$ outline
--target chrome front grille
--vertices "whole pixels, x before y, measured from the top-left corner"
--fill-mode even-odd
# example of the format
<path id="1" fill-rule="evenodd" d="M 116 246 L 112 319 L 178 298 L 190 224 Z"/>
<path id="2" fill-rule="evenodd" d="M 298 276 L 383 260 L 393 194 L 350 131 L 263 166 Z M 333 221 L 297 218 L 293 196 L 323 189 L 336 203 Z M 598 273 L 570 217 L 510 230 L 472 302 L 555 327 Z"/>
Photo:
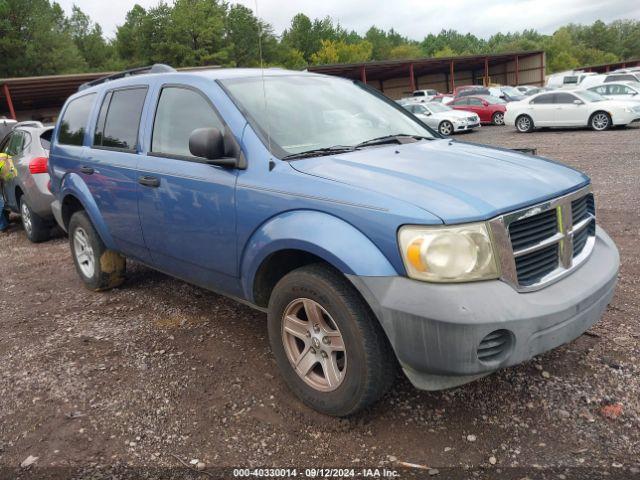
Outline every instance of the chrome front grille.
<path id="1" fill-rule="evenodd" d="M 521 210 L 498 217 L 489 222 L 498 249 L 502 279 L 521 291 L 529 291 L 538 289 L 564 276 L 588 258 L 595 243 L 595 209 L 593 195 L 589 186 L 570 194 Z"/>

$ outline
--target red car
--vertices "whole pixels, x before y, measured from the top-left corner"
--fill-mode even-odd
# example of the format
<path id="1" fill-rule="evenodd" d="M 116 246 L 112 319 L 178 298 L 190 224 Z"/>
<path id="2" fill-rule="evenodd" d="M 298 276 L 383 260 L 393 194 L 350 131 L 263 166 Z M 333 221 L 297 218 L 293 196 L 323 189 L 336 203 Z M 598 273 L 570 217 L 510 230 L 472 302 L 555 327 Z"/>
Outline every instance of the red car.
<path id="1" fill-rule="evenodd" d="M 468 96 L 458 97 L 448 104 L 449 107 L 458 110 L 470 111 L 478 114 L 480 118 L 481 123 L 490 123 L 496 125 L 504 125 L 504 116 L 506 109 L 506 102 L 500 98 L 484 95 Z"/>

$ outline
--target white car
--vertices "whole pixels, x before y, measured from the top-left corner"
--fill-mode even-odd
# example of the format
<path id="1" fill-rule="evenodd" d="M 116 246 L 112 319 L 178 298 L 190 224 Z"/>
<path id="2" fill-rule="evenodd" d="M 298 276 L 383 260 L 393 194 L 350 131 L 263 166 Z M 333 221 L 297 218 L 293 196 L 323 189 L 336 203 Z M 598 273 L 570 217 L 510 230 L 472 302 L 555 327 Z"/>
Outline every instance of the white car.
<path id="1" fill-rule="evenodd" d="M 604 83 L 601 85 L 594 86 L 588 89 L 589 90 L 601 95 L 610 100 L 623 100 L 627 101 L 640 102 L 640 83 L 634 82 L 612 82 L 610 83 Z"/>
<path id="2" fill-rule="evenodd" d="M 480 127 L 480 118 L 476 113 L 456 110 L 440 103 L 422 103 L 418 104 L 412 103 L 405 103 L 402 106 L 432 128 L 438 131 L 441 135 L 446 136 L 459 132 L 468 131 Z"/>
<path id="3" fill-rule="evenodd" d="M 588 126 L 597 131 L 602 131 L 614 126 L 626 125 L 636 121 L 640 121 L 640 105 L 631 102 L 608 100 L 598 94 L 588 90 L 562 90 L 537 94 L 522 101 L 508 103 L 504 119 L 506 125 L 515 126 L 518 131 L 523 133 L 532 131 L 538 127 L 581 127 Z"/>
<path id="4" fill-rule="evenodd" d="M 421 103 L 430 102 L 433 98 L 433 97 L 438 95 L 437 90 L 433 89 L 423 89 L 421 90 L 416 90 L 412 92 L 412 96 L 408 97 L 404 97 L 398 100 L 397 102 L 402 104 L 407 103 Z"/>

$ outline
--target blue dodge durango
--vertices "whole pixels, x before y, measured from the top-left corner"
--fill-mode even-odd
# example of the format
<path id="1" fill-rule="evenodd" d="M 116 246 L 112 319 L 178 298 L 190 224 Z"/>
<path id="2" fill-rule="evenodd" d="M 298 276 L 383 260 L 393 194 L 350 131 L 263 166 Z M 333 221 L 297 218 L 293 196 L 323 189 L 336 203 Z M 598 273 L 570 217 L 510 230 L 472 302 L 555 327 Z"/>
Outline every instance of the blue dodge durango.
<path id="1" fill-rule="evenodd" d="M 69 234 L 72 257 L 84 285 L 97 292 L 123 283 L 127 257 L 173 276 L 242 301 L 266 312 L 271 349 L 288 387 L 308 405 L 329 415 L 348 416 L 379 399 L 401 370 L 418 389 L 439 390 L 463 384 L 574 340 L 599 319 L 613 295 L 619 264 L 617 248 L 596 222 L 594 199 L 589 178 L 578 171 L 543 158 L 445 139 L 376 90 L 347 79 L 275 69 L 220 69 L 178 72 L 167 66 L 157 65 L 104 78 L 82 86 L 65 104 L 54 132 L 49 164 L 56 220 Z"/>

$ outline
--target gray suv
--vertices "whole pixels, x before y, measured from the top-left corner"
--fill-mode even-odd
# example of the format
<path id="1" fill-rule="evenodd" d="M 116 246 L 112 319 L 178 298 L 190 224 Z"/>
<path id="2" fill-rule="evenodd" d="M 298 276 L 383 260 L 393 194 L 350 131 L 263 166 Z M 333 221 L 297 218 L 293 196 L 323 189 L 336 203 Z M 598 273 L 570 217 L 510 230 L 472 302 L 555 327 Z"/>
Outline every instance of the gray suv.
<path id="1" fill-rule="evenodd" d="M 2 193 L 5 204 L 5 209 L 20 214 L 25 232 L 30 241 L 37 243 L 48 240 L 51 228 L 55 223 L 51 209 L 52 195 L 49 189 L 48 158 L 53 127 L 45 127 L 39 122 L 22 122 L 15 125 L 12 130 L 2 141 L 0 145 L 0 153 L 10 167 L 4 175 L 2 181 Z"/>

